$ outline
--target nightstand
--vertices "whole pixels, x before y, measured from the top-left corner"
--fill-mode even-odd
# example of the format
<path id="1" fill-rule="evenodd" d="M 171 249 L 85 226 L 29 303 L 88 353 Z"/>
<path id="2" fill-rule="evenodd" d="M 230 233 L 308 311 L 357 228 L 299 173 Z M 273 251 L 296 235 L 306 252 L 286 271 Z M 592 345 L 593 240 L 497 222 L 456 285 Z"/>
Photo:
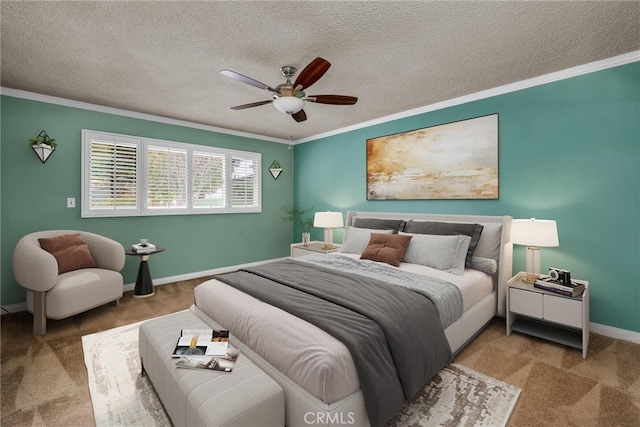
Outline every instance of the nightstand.
<path id="1" fill-rule="evenodd" d="M 339 249 L 341 245 L 334 244 L 334 249 L 326 250 L 322 248 L 324 242 L 315 241 L 311 241 L 307 246 L 302 245 L 301 243 L 291 244 L 291 257 L 296 257 L 306 255 L 313 253 L 328 253 L 335 252 Z"/>
<path id="2" fill-rule="evenodd" d="M 532 283 L 523 282 L 526 273 L 520 272 L 508 281 L 506 320 L 507 335 L 515 331 L 580 349 L 584 358 L 586 358 L 589 336 L 589 285 L 587 281 L 573 279 L 574 282 L 585 284 L 585 289 L 582 295 L 577 297 L 568 297 L 534 287 Z"/>

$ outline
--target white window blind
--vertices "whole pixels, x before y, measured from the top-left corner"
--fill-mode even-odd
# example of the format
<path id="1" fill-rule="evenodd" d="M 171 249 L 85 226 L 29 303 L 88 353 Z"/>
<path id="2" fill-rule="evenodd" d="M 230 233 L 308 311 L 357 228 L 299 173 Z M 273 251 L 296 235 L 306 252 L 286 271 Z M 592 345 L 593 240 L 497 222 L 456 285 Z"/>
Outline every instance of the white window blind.
<path id="1" fill-rule="evenodd" d="M 187 208 L 187 151 L 184 149 L 179 149 L 148 144 L 146 151 L 147 169 L 147 178 L 146 182 L 147 192 L 147 207 L 150 209 L 174 209 Z"/>
<path id="2" fill-rule="evenodd" d="M 140 139 L 114 136 L 110 138 L 100 134 L 90 133 L 86 135 L 88 150 L 83 157 L 84 159 L 83 168 L 88 171 L 86 190 L 83 194 L 85 202 L 83 202 L 83 210 L 98 215 L 138 212 L 139 206 L 137 168 Z"/>
<path id="3" fill-rule="evenodd" d="M 193 172 L 192 197 L 194 209 L 215 208 L 226 208 L 225 175 L 225 156 L 217 153 L 197 152 L 193 152 L 193 164 L 192 168 Z"/>
<path id="4" fill-rule="evenodd" d="M 140 138 L 95 131 L 83 130 L 82 217 L 185 214 L 261 212 L 261 154 L 207 146 Z"/>
<path id="5" fill-rule="evenodd" d="M 260 183 L 259 179 L 260 175 L 260 169 L 258 160 L 242 156 L 232 155 L 231 159 L 232 161 L 231 194 L 232 202 L 231 200 L 232 207 L 247 208 L 252 208 L 258 206 L 260 201 L 259 196 L 260 195 L 259 188 Z"/>

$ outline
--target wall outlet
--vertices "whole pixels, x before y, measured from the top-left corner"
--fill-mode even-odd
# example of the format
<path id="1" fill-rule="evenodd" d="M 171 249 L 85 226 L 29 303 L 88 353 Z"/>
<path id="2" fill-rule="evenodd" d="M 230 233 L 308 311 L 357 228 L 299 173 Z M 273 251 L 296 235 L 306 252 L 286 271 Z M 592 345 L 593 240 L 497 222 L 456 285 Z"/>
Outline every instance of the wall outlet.
<path id="1" fill-rule="evenodd" d="M 75 208 L 75 198 L 69 197 L 71 198 L 67 198 L 67 208 Z"/>

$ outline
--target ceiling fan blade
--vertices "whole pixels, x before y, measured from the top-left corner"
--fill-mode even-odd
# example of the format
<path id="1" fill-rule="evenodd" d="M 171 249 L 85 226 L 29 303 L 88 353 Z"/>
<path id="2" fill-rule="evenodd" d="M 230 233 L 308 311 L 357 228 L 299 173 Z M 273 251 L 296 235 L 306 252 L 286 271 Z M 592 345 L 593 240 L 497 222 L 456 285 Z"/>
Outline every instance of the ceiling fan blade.
<path id="1" fill-rule="evenodd" d="M 251 85 L 260 89 L 267 90 L 272 92 L 276 92 L 276 90 L 268 85 L 267 85 L 249 77 L 243 75 L 227 69 L 224 69 L 219 72 L 226 76 L 241 82 Z"/>
<path id="2" fill-rule="evenodd" d="M 230 108 L 233 110 L 241 110 L 245 109 L 259 106 L 271 103 L 274 101 L 272 100 L 268 100 L 266 101 L 260 101 L 252 103 L 240 105 L 232 107 Z"/>
<path id="3" fill-rule="evenodd" d="M 318 57 L 307 65 L 298 76 L 293 86 L 294 88 L 300 85 L 305 89 L 309 87 L 322 77 L 324 75 L 331 65 L 329 62 L 322 58 Z"/>
<path id="4" fill-rule="evenodd" d="M 324 104 L 343 105 L 352 105 L 356 103 L 358 99 L 357 97 L 348 96 L 340 95 L 311 95 L 303 99 L 307 101 Z"/>
<path id="5" fill-rule="evenodd" d="M 305 110 L 300 110 L 300 111 L 296 113 L 291 115 L 294 119 L 297 122 L 301 122 L 307 120 L 307 117 L 305 112 L 303 111 Z"/>

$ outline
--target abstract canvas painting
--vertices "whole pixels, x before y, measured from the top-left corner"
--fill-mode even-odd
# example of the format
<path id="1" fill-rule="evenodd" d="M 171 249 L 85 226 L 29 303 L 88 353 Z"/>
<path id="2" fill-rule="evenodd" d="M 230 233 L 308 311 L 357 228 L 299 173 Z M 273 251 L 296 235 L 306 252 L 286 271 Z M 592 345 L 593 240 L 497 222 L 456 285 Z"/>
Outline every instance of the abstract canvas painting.
<path id="1" fill-rule="evenodd" d="M 498 199 L 498 114 L 484 116 L 401 133 L 371 139 L 367 140 L 367 200 L 453 199 Z"/>

